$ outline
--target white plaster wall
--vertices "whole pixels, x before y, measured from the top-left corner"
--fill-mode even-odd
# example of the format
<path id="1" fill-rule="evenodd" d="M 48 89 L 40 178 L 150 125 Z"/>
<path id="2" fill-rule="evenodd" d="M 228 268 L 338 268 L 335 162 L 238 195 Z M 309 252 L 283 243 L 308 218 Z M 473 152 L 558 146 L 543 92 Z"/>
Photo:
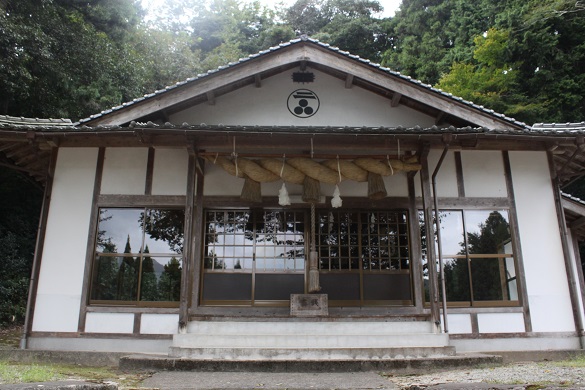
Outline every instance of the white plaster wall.
<path id="1" fill-rule="evenodd" d="M 170 116 L 170 122 L 179 124 L 185 122 L 193 124 L 256 125 L 337 126 L 416 126 L 429 127 L 434 125 L 434 119 L 404 106 L 390 107 L 390 100 L 355 86 L 348 89 L 344 87 L 346 82 L 309 68 L 307 70 L 315 73 L 315 82 L 308 84 L 293 83 L 291 79 L 293 69 L 263 80 L 261 89 L 251 85 L 228 94 L 216 97 L 214 106 L 205 102 Z M 320 101 L 320 107 L 317 113 L 308 118 L 297 118 L 288 111 L 287 100 L 290 94 L 297 89 L 309 89 L 317 95 Z"/>
<path id="2" fill-rule="evenodd" d="M 547 157 L 545 152 L 510 152 L 510 159 L 515 197 L 528 296 L 533 328 L 534 332 L 553 332 L 574 331 L 575 327 L 573 317 L 561 242 Z"/>
<path id="3" fill-rule="evenodd" d="M 105 154 L 101 188 L 101 194 L 143 195 L 145 191 L 145 186 L 148 155 L 148 148 L 107 148 Z"/>
<path id="4" fill-rule="evenodd" d="M 454 153 L 452 152 L 447 152 L 436 178 L 436 184 L 437 192 L 439 197 L 458 197 L 457 177 Z M 442 149 L 434 149 L 429 152 L 428 158 L 429 170 L 429 180 L 431 180 L 443 151 Z M 421 197 L 422 193 L 419 173 L 415 178 L 415 193 L 417 197 Z"/>
<path id="5" fill-rule="evenodd" d="M 179 316 L 176 314 L 142 314 L 141 319 L 141 323 L 140 334 L 176 334 L 178 329 Z"/>
<path id="6" fill-rule="evenodd" d="M 480 333 L 520 333 L 525 332 L 524 320 L 523 313 L 478 313 L 478 327 Z"/>
<path id="7" fill-rule="evenodd" d="M 73 332 L 77 330 L 88 236 L 98 152 L 98 148 L 59 148 L 49 210 L 39 280 L 32 331 L 63 332 Z"/>
<path id="8" fill-rule="evenodd" d="M 204 196 L 240 196 L 242 188 L 244 184 L 244 179 L 235 177 L 229 174 L 217 165 L 207 164 L 205 170 Z M 407 177 L 405 173 L 397 173 L 396 175 L 384 177 L 384 182 L 389 197 L 395 197 L 408 196 L 408 188 Z M 367 197 L 368 187 L 367 182 L 358 182 L 350 180 L 344 180 L 339 185 L 341 197 Z M 266 197 L 271 196 L 277 197 L 282 184 L 281 180 L 273 182 L 261 183 L 261 188 L 262 196 Z M 287 183 L 286 186 L 290 196 L 302 195 L 302 185 Z M 332 197 L 335 185 L 321 183 L 321 192 L 323 196 Z"/>
<path id="9" fill-rule="evenodd" d="M 461 154 L 463 175 L 465 192 L 466 197 L 507 197 L 506 181 L 502 155 L 501 151 L 462 151 Z"/>
<path id="10" fill-rule="evenodd" d="M 86 319 L 85 332 L 90 333 L 133 333 L 134 317 L 134 313 L 88 313 Z"/>
<path id="11" fill-rule="evenodd" d="M 152 195 L 185 195 L 186 193 L 188 170 L 188 153 L 186 149 L 182 148 L 155 148 L 155 154 L 153 172 Z"/>
<path id="12" fill-rule="evenodd" d="M 471 319 L 469 314 L 448 314 L 448 328 L 450 334 L 468 334 L 472 333 Z"/>

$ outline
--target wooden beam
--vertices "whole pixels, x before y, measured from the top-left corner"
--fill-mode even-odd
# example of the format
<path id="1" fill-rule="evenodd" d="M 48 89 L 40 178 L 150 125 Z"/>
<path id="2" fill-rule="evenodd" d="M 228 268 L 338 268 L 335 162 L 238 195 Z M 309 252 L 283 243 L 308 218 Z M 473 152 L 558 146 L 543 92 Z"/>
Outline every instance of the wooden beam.
<path id="1" fill-rule="evenodd" d="M 305 60 L 301 60 L 300 63 L 300 70 L 304 72 L 305 70 L 306 72 L 307 65 L 307 61 Z"/>
<path id="2" fill-rule="evenodd" d="M 438 115 L 436 116 L 435 121 L 435 125 L 440 125 L 447 115 L 444 111 L 440 111 Z"/>
<path id="3" fill-rule="evenodd" d="M 569 224 L 569 228 L 572 229 L 576 229 L 581 227 L 585 225 L 585 216 L 583 216 L 581 217 Z"/>
<path id="4" fill-rule="evenodd" d="M 585 205 L 583 205 L 574 201 L 565 198 L 561 198 L 561 202 L 562 206 L 563 209 L 571 212 L 580 216 L 585 216 Z"/>
<path id="5" fill-rule="evenodd" d="M 206 92 L 207 101 L 209 105 L 215 105 L 215 94 L 213 90 L 211 91 Z"/>
<path id="6" fill-rule="evenodd" d="M 255 86 L 257 88 L 261 88 L 262 85 L 261 80 L 261 75 L 259 73 L 254 76 Z"/>
<path id="7" fill-rule="evenodd" d="M 401 97 L 402 99 L 402 94 L 395 92 L 394 93 L 392 97 L 391 103 L 391 107 L 397 107 L 400 103 Z"/>
<path id="8" fill-rule="evenodd" d="M 347 89 L 351 89 L 352 88 L 354 76 L 353 75 L 348 73 L 346 76 L 345 84 L 345 88 Z"/>

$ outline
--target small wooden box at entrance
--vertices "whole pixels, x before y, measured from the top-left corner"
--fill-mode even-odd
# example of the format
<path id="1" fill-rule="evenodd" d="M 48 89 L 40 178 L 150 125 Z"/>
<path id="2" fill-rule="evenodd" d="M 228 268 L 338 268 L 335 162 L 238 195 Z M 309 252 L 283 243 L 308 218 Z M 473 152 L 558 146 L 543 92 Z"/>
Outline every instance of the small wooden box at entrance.
<path id="1" fill-rule="evenodd" d="M 290 303 L 290 315 L 299 317 L 328 316 L 328 294 L 291 294 Z"/>

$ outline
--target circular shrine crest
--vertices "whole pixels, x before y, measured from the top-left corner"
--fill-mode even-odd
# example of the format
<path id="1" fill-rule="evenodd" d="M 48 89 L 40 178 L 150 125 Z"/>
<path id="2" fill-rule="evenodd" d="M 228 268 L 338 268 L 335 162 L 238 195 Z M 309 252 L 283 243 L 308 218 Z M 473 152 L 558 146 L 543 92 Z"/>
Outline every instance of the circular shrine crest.
<path id="1" fill-rule="evenodd" d="M 301 118 L 307 118 L 313 116 L 318 110 L 320 106 L 320 102 L 318 97 L 314 92 L 307 89 L 299 89 L 292 92 L 289 96 L 287 100 L 287 106 L 290 112 L 295 116 Z"/>

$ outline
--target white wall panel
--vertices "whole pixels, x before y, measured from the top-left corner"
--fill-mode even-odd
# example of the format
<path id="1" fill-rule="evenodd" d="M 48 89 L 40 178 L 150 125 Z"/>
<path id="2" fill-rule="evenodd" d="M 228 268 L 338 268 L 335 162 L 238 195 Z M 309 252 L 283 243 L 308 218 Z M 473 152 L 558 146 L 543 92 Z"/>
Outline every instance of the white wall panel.
<path id="1" fill-rule="evenodd" d="M 81 295 L 80 291 L 76 294 L 51 294 L 37 293 L 34 318 L 32 330 L 42 332 L 76 332 L 78 328 L 78 324 Z M 44 282 L 43 275 L 39 281 Z M 79 281 L 83 278 L 79 275 Z"/>
<path id="2" fill-rule="evenodd" d="M 522 313 L 478 313 L 478 325 L 480 333 L 521 333 L 525 331 L 524 318 Z"/>
<path id="3" fill-rule="evenodd" d="M 177 149 L 163 148 L 155 148 L 155 155 L 153 172 L 152 195 L 186 195 L 188 168 L 188 151 L 184 148 Z"/>
<path id="4" fill-rule="evenodd" d="M 179 315 L 175 314 L 142 314 L 141 319 L 141 325 L 140 334 L 176 334 L 178 330 Z"/>
<path id="5" fill-rule="evenodd" d="M 391 107 L 390 100 L 355 86 L 345 89 L 345 80 L 340 80 L 309 68 L 315 75 L 315 82 L 310 84 L 293 83 L 291 77 L 294 69 L 263 80 L 261 89 L 251 85 L 228 94 L 216 97 L 214 105 L 203 103 L 170 116 L 170 122 L 178 124 L 185 122 L 193 124 L 256 125 L 334 126 L 416 126 L 429 127 L 434 125 L 434 119 L 402 105 Z M 299 118 L 290 113 L 287 104 L 287 100 L 290 94 L 297 89 L 309 89 L 317 95 L 320 101 L 319 110 L 313 116 L 306 118 Z"/>
<path id="6" fill-rule="evenodd" d="M 77 331 L 77 326 L 89 228 L 98 151 L 98 148 L 59 148 L 49 210 L 39 280 L 33 330 L 38 331 Z"/>
<path id="7" fill-rule="evenodd" d="M 458 197 L 457 177 L 454 153 L 452 152 L 448 152 L 437 174 L 436 183 L 437 192 L 439 197 Z M 428 158 L 429 168 L 429 180 L 431 180 L 440 158 L 443 152 L 443 149 L 434 149 L 429 152 Z M 422 193 L 419 173 L 415 178 L 415 193 L 417 197 L 421 197 Z"/>
<path id="8" fill-rule="evenodd" d="M 134 317 L 134 313 L 88 313 L 86 319 L 85 332 L 90 333 L 133 333 Z"/>
<path id="9" fill-rule="evenodd" d="M 532 321 L 533 332 L 553 332 L 574 331 L 575 327 L 573 317 L 561 242 L 547 157 L 545 152 L 510 152 L 510 160 L 516 201 L 519 230 L 524 264 L 528 297 Z"/>
<path id="10" fill-rule="evenodd" d="M 471 319 L 469 314 L 448 314 L 448 328 L 450 334 L 468 334 L 472 333 Z"/>
<path id="11" fill-rule="evenodd" d="M 103 174 L 102 178 L 101 193 L 106 194 L 141 195 L 144 194 L 147 168 L 148 154 L 148 148 L 107 148 L 105 154 Z"/>
<path id="12" fill-rule="evenodd" d="M 467 197 L 507 197 L 506 181 L 502 155 L 501 151 L 462 151 L 461 154 L 465 193 Z"/>

